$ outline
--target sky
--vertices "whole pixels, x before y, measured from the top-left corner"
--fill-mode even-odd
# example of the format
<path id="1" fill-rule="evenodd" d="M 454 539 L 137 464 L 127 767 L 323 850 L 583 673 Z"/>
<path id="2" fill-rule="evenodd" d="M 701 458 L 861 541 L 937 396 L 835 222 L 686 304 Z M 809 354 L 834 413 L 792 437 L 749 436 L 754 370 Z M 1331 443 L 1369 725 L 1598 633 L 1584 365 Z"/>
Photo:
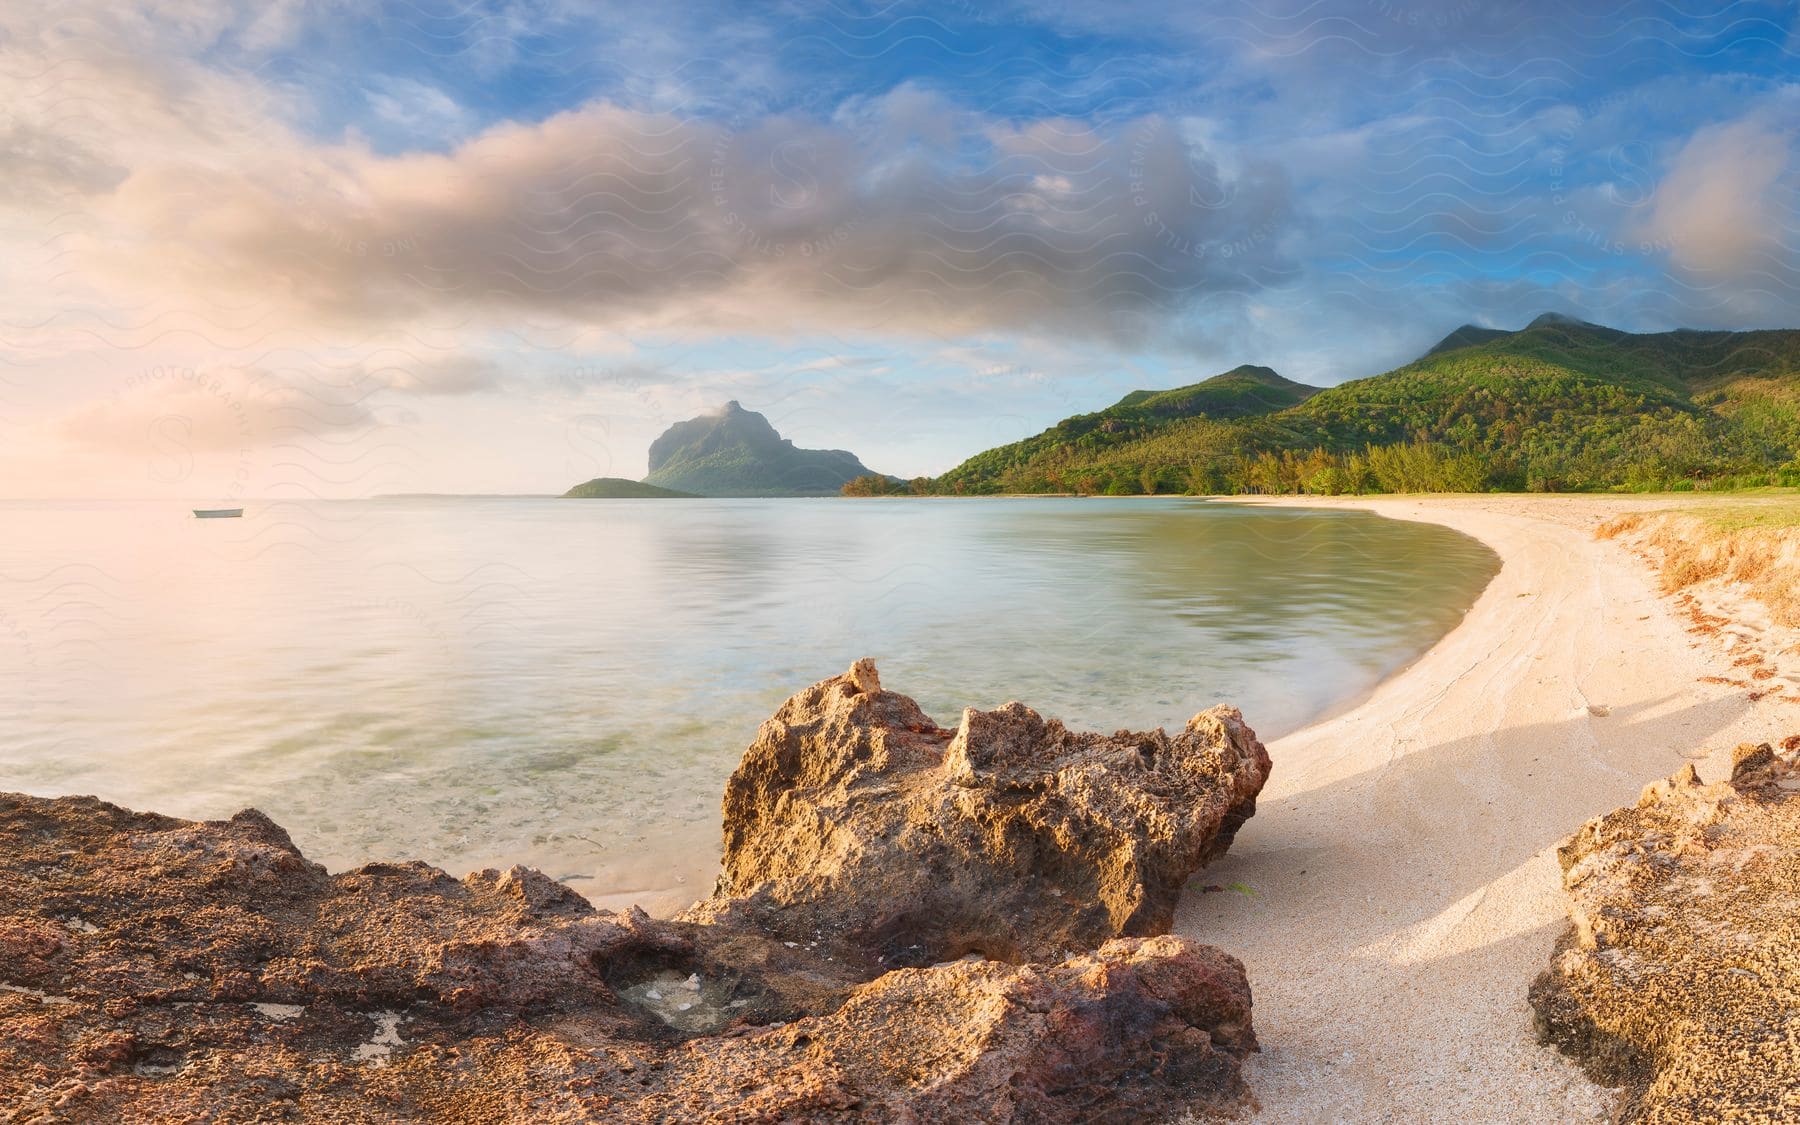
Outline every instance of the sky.
<path id="1" fill-rule="evenodd" d="M 884 473 L 925 475 L 1141 388 L 1178 386 L 1250 362 L 1323 386 L 1404 364 L 1463 322 L 1512 329 L 1549 310 L 1634 331 L 1800 327 L 1800 5 L 1492 0 L 1268 0 L 1190 4 L 1040 0 L 926 4 L 361 0 L 0 0 L 0 497 L 357 497 L 391 492 L 552 493 L 596 475 L 642 476 L 648 443 L 667 426 L 736 398 L 802 446 L 847 448 Z"/>

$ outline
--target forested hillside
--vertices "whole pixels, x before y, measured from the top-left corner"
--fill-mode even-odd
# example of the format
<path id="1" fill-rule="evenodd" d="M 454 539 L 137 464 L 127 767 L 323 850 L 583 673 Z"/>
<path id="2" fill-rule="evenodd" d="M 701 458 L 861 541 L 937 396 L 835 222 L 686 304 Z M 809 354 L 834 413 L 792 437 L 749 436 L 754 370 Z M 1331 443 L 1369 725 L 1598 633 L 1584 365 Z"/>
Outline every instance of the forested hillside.
<path id="1" fill-rule="evenodd" d="M 1800 483 L 1800 331 L 1627 333 L 1548 314 L 1517 333 L 1463 326 L 1420 359 L 1397 370 L 1319 390 L 1288 381 L 1266 368 L 1246 367 L 1173 392 L 1135 392 L 1103 411 L 1071 418 L 1025 441 L 980 453 L 941 477 L 900 486 L 890 481 L 853 480 L 845 491 L 983 494 L 1003 492 L 1180 493 L 1666 489 Z"/>

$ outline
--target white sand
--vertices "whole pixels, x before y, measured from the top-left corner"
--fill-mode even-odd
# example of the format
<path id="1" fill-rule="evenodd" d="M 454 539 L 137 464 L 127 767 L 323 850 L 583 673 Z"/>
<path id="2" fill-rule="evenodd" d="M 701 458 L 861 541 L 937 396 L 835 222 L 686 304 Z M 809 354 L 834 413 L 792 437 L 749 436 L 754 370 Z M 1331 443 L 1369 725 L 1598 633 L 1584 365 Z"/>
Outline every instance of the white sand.
<path id="1" fill-rule="evenodd" d="M 1593 526 L 1635 502 L 1600 498 L 1451 497 L 1346 501 L 1388 516 L 1442 523 L 1486 542 L 1505 566 L 1458 629 L 1354 709 L 1270 744 L 1275 773 L 1230 854 L 1189 885 L 1175 932 L 1221 946 L 1247 963 L 1263 1052 L 1247 1069 L 1264 1121 L 1558 1122 L 1603 1119 L 1612 1099 L 1558 1054 L 1536 1045 L 1525 995 L 1566 923 L 1554 847 L 1588 818 L 1634 800 L 1643 786 L 1693 759 L 1708 781 L 1727 773 L 1732 746 L 1800 731 L 1800 707 L 1773 698 L 1753 703 L 1742 688 L 1699 681 L 1730 671 L 1718 640 L 1693 636 L 1644 563 L 1618 544 L 1594 539 Z M 1203 885 L 1235 882 L 1256 893 L 1202 893 Z"/>

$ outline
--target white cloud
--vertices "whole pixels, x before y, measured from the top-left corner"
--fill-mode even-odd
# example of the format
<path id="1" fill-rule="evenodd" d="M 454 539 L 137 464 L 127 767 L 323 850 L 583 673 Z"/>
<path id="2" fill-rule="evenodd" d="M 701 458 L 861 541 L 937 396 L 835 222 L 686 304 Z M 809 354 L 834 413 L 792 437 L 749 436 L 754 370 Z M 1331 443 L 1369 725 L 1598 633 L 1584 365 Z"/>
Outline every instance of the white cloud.
<path id="1" fill-rule="evenodd" d="M 394 76 L 380 76 L 370 82 L 363 94 L 372 113 L 381 121 L 404 130 L 419 142 L 458 139 L 467 133 L 473 121 L 467 110 L 440 88 L 420 81 Z"/>
<path id="2" fill-rule="evenodd" d="M 1635 228 L 1634 235 L 1666 248 L 1673 261 L 1686 269 L 1728 275 L 1767 272 L 1784 253 L 1784 238 L 1790 246 L 1800 234 L 1794 213 L 1785 209 L 1783 195 L 1790 196 L 1796 134 L 1791 118 L 1785 125 L 1763 110 L 1737 120 L 1701 128 L 1687 141 L 1656 188 L 1647 217 Z"/>

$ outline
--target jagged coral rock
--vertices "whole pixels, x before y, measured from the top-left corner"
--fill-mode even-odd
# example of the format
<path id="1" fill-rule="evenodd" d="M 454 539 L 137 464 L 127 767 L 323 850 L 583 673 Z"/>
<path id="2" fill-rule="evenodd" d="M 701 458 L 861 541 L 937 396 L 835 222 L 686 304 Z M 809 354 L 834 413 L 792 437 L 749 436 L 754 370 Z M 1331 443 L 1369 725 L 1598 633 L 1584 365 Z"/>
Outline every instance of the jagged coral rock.
<path id="1" fill-rule="evenodd" d="M 675 1119 L 755 1108 L 750 1119 L 800 1120 L 824 1102 L 874 1121 L 1064 1121 L 1131 1120 L 1180 1110 L 1217 1111 L 1233 1108 L 1244 1093 L 1238 1058 L 1256 1045 L 1250 1025 L 1250 996 L 1240 963 L 1217 950 L 1167 936 L 1149 939 L 1115 939 L 1093 952 L 1044 967 L 969 960 L 934 968 L 891 971 L 862 986 L 837 1011 L 733 1043 L 732 1049 L 689 1055 L 690 1070 L 662 1103 Z"/>
<path id="2" fill-rule="evenodd" d="M 1766 744 L 1739 747 L 1730 781 L 1703 785 L 1691 764 L 1670 778 L 1647 786 L 1638 804 L 1592 820 L 1559 849 L 1572 927 L 1531 992 L 1540 1034 L 1582 1062 L 1599 1081 L 1626 1088 L 1620 1118 L 1643 1122 L 1790 1121 L 1800 1118 L 1800 895 L 1800 770 Z"/>
<path id="3" fill-rule="evenodd" d="M 1235 709 L 1219 706 L 1195 716 L 1181 732 L 1076 733 L 1016 702 L 994 711 L 965 710 L 956 730 L 940 729 L 909 697 L 883 690 L 871 663 L 863 662 L 790 698 L 762 728 L 726 789 L 724 865 L 714 896 L 693 912 L 695 918 L 751 917 L 757 926 L 792 937 L 840 936 L 872 950 L 888 965 L 922 965 L 975 951 L 1010 960 L 1040 959 L 1095 946 L 1109 937 L 1166 933 L 1183 884 L 1198 868 L 1225 850 L 1269 774 L 1269 755 Z"/>

